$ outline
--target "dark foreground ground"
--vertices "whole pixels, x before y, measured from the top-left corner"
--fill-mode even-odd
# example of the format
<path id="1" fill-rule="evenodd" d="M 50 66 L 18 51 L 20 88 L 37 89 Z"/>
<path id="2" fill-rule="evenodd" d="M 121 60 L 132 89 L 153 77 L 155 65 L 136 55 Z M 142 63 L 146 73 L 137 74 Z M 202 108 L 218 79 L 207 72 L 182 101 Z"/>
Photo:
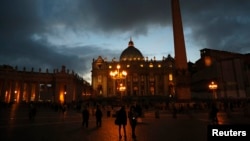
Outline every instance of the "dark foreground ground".
<path id="1" fill-rule="evenodd" d="M 34 121 L 30 121 L 28 117 L 28 109 L 20 109 L 16 110 L 14 105 L 12 108 L 5 109 L 1 109 L 0 114 L 0 140 L 3 141 L 71 141 L 118 141 L 118 128 L 114 123 L 114 117 L 107 117 L 106 111 L 102 111 L 104 115 L 103 119 L 103 123 L 101 127 L 95 127 L 95 116 L 91 116 L 88 129 L 81 126 L 81 114 L 73 110 L 68 110 L 64 116 L 62 112 L 56 112 L 50 109 L 44 108 L 39 108 Z M 155 118 L 154 111 L 147 111 L 144 118 L 142 118 L 142 123 L 138 124 L 136 131 L 137 137 L 137 141 L 207 141 L 207 126 L 209 123 L 207 112 L 190 112 L 190 114 L 178 114 L 177 118 L 173 118 L 171 113 L 164 111 L 160 111 L 160 118 Z M 250 118 L 244 116 L 240 109 L 239 109 L 231 113 L 230 119 L 225 112 L 219 112 L 218 116 L 220 125 L 231 124 L 246 124 L 250 125 Z M 130 126 L 127 124 L 127 138 L 122 138 L 121 140 L 132 141 Z"/>

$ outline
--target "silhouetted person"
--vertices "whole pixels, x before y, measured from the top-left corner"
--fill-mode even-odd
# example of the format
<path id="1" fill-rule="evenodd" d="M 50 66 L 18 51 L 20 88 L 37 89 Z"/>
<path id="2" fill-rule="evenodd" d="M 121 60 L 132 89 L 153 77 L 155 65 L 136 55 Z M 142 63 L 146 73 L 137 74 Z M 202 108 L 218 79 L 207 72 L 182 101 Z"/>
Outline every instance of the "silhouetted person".
<path id="1" fill-rule="evenodd" d="M 138 114 L 138 117 L 142 117 L 142 107 L 138 104 L 137 103 L 135 109 Z"/>
<path id="2" fill-rule="evenodd" d="M 103 114 L 99 106 L 98 105 L 95 113 L 96 119 L 96 125 L 97 127 L 101 127 L 102 123 L 102 118 Z"/>
<path id="3" fill-rule="evenodd" d="M 119 126 L 118 130 L 119 134 L 119 139 L 123 138 L 122 137 L 121 133 L 121 129 L 123 126 L 124 136 L 126 139 L 126 132 L 127 118 L 127 114 L 125 108 L 125 106 L 122 106 L 120 110 L 117 112 L 116 117 L 117 123 L 115 123 Z"/>
<path id="4" fill-rule="evenodd" d="M 37 113 L 35 105 L 33 104 L 35 103 L 30 103 L 29 108 L 29 118 L 30 120 L 34 120 L 34 119 L 36 115 L 36 111 Z"/>
<path id="5" fill-rule="evenodd" d="M 210 113 L 209 117 L 210 115 L 211 124 L 218 124 L 218 118 L 217 117 L 218 109 L 215 104 L 212 104 L 212 105 L 209 115 Z"/>
<path id="6" fill-rule="evenodd" d="M 89 113 L 90 115 L 89 111 L 86 106 L 85 106 L 83 110 L 82 111 L 82 126 L 85 127 L 83 126 L 88 127 L 89 119 Z"/>
<path id="7" fill-rule="evenodd" d="M 129 121 L 132 131 L 132 138 L 135 139 L 136 137 L 135 131 L 137 124 L 138 112 L 137 114 L 136 110 L 134 106 L 132 106 L 131 105 L 130 110 L 128 114 Z"/>
<path id="8" fill-rule="evenodd" d="M 64 115 L 67 109 L 67 107 L 66 103 L 65 103 L 61 105 L 61 109 L 63 114 Z"/>
<path id="9" fill-rule="evenodd" d="M 175 105 L 173 105 L 173 118 L 177 118 L 177 109 Z"/>

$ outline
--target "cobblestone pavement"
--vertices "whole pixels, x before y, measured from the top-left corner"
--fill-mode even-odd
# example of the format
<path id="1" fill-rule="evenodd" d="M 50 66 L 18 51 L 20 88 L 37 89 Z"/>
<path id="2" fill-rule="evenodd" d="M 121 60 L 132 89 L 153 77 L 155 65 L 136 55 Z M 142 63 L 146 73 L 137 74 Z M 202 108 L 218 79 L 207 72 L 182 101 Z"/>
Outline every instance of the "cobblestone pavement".
<path id="1" fill-rule="evenodd" d="M 74 111 L 69 111 L 64 115 L 59 112 L 55 112 L 51 110 L 39 110 L 34 121 L 30 121 L 25 110 L 20 112 L 4 111 L 0 111 L 0 141 L 15 141 L 20 140 L 31 141 L 119 141 L 118 136 L 118 127 L 114 123 L 114 117 L 108 117 L 104 111 L 103 123 L 101 127 L 95 127 L 95 117 L 91 115 L 89 127 L 85 128 L 81 126 L 81 114 Z M 155 118 L 154 112 L 147 112 L 142 120 L 136 129 L 137 141 L 207 141 L 207 126 L 209 121 L 207 119 L 207 113 L 192 113 L 191 115 L 183 114 L 179 114 L 175 120 L 170 113 L 164 112 L 160 112 L 160 118 Z M 225 113 L 219 113 L 219 118 L 220 124 L 250 124 L 250 118 L 245 117 L 240 113 L 232 113 L 232 117 L 229 119 Z M 127 124 L 127 138 L 122 137 L 122 141 L 132 141 L 130 126 Z"/>

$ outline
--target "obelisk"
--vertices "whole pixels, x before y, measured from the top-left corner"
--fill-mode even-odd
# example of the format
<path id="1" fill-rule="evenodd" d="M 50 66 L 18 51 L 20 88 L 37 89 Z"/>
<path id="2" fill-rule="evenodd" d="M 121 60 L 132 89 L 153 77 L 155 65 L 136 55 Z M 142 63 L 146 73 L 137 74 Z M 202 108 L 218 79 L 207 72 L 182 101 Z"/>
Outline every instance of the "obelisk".
<path id="1" fill-rule="evenodd" d="M 173 33 L 174 39 L 175 59 L 175 63 L 176 71 L 175 75 L 176 79 L 175 88 L 175 97 L 179 100 L 189 100 L 191 99 L 190 84 L 190 75 L 188 69 L 186 52 L 184 36 L 183 29 L 181 13 L 180 7 L 179 0 L 171 0 L 172 15 Z"/>

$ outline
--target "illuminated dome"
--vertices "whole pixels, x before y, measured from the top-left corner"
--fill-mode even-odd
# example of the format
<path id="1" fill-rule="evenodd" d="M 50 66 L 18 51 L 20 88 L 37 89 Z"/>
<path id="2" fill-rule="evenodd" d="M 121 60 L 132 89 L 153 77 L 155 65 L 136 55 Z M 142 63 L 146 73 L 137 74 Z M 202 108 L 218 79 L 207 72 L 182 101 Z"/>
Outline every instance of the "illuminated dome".
<path id="1" fill-rule="evenodd" d="M 141 52 L 135 47 L 134 48 L 134 44 L 132 40 L 130 40 L 128 44 L 128 47 L 121 53 L 120 57 L 120 61 L 124 61 L 128 60 L 132 61 L 130 60 L 143 60 L 144 57 L 143 56 Z"/>

